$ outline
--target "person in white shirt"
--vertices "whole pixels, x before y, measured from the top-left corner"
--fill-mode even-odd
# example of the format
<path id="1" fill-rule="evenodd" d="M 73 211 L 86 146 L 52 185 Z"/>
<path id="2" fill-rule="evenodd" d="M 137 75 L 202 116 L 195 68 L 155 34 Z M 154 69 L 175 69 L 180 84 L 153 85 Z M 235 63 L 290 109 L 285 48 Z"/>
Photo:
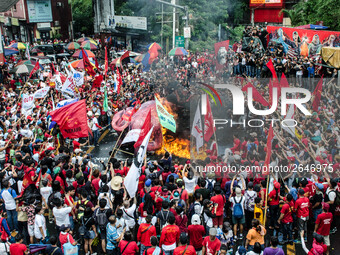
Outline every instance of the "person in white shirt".
<path id="1" fill-rule="evenodd" d="M 136 205 L 137 201 L 135 196 L 134 198 L 134 202 L 132 206 L 130 206 L 131 197 L 129 200 L 123 202 L 123 207 L 119 208 L 123 210 L 123 218 L 126 222 L 127 227 L 131 230 L 134 228 L 135 224 L 134 213 L 136 209 Z"/>
<path id="2" fill-rule="evenodd" d="M 10 187 L 10 182 L 4 180 L 3 184 L 4 188 L 1 192 L 0 194 L 0 198 L 4 200 L 6 212 L 7 212 L 7 219 L 10 230 L 18 229 L 17 214 L 16 207 L 16 203 L 15 199 L 17 195 L 14 189 Z"/>
<path id="3" fill-rule="evenodd" d="M 185 185 L 185 189 L 187 190 L 189 197 L 192 196 L 193 196 L 195 186 L 196 186 L 198 178 L 191 172 L 189 171 L 187 167 L 185 167 L 184 170 L 184 175 L 183 180 Z M 185 177 L 186 172 L 188 177 Z"/>
<path id="4" fill-rule="evenodd" d="M 38 207 L 36 208 L 35 209 L 35 214 L 36 212 L 34 227 L 34 235 L 37 240 L 38 244 L 40 241 L 44 241 L 46 237 L 47 228 L 46 227 L 46 222 L 45 218 L 43 214 L 44 213 L 44 209 L 42 207 Z"/>
<path id="5" fill-rule="evenodd" d="M 44 186 L 40 188 L 40 193 L 43 199 L 42 204 L 43 207 L 46 207 L 47 205 L 47 204 L 49 197 L 52 193 L 52 187 L 50 187 L 48 186 L 48 182 L 47 180 L 43 180 L 42 182 L 42 186 Z"/>
<path id="6" fill-rule="evenodd" d="M 70 225 L 69 214 L 70 213 L 71 213 L 73 206 L 71 207 L 63 207 L 62 205 L 62 201 L 59 199 L 54 199 L 53 202 L 55 206 L 53 209 L 53 214 L 55 218 L 57 229 L 59 230 L 62 225 Z M 69 204 L 73 204 L 69 201 Z"/>
<path id="7" fill-rule="evenodd" d="M 116 219 L 116 224 L 115 224 L 117 231 L 118 236 L 120 236 L 127 224 L 126 225 L 126 221 L 123 217 L 123 213 L 124 214 L 122 210 L 123 209 L 118 209 L 116 215 L 117 216 Z"/>

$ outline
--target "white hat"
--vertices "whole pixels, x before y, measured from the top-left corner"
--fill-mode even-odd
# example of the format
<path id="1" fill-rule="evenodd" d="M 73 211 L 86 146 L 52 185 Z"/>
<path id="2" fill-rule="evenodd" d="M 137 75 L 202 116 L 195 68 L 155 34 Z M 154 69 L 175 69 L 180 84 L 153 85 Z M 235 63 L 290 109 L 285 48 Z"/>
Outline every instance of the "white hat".
<path id="1" fill-rule="evenodd" d="M 93 114 L 92 111 L 90 111 L 86 114 L 90 117 L 94 115 Z"/>
<path id="2" fill-rule="evenodd" d="M 111 187 L 112 189 L 117 191 L 118 190 L 121 188 L 121 183 L 123 182 L 123 178 L 120 176 L 116 176 L 112 178 L 111 183 Z"/>
<path id="3" fill-rule="evenodd" d="M 83 151 L 80 149 L 76 149 L 73 151 L 77 154 Z"/>

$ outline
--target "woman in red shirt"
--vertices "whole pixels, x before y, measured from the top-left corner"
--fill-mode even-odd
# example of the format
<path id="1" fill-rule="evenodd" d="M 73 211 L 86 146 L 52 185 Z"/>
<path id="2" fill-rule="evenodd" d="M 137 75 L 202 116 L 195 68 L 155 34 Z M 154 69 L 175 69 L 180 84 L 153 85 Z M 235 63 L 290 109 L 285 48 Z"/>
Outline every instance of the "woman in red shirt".
<path id="1" fill-rule="evenodd" d="M 283 198 L 280 195 L 280 183 L 276 181 L 274 181 L 274 189 L 270 192 L 268 196 L 268 200 L 270 215 L 270 224 L 269 228 L 272 229 L 277 228 L 279 227 L 277 223 L 277 222 L 279 218 L 279 203 L 281 198 Z"/>

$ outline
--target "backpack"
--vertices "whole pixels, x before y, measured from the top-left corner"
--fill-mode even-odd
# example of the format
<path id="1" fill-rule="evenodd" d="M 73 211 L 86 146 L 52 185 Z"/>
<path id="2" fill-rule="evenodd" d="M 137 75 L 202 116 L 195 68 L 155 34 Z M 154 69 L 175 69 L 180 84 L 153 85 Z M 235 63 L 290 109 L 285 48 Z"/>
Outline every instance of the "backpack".
<path id="1" fill-rule="evenodd" d="M 100 229 L 102 229 L 106 228 L 107 224 L 108 224 L 108 220 L 106 214 L 107 210 L 106 209 L 102 211 L 98 208 L 96 213 L 95 216 L 96 222 L 98 225 Z"/>
<path id="2" fill-rule="evenodd" d="M 242 219 L 243 215 L 244 216 L 241 203 L 243 201 L 243 197 L 242 196 L 239 202 L 236 201 L 236 197 L 234 197 L 235 204 L 233 208 L 233 217 L 236 219 Z"/>
<path id="3" fill-rule="evenodd" d="M 213 192 L 214 187 L 213 182 L 214 181 L 210 181 L 208 178 L 207 180 L 207 184 L 208 182 L 207 189 L 211 192 Z"/>
<path id="4" fill-rule="evenodd" d="M 337 190 L 331 190 L 328 194 L 331 192 L 335 192 L 336 196 L 334 200 L 334 206 L 339 206 L 340 204 L 340 192 Z"/>
<path id="5" fill-rule="evenodd" d="M 77 217 L 79 221 L 84 215 L 84 211 L 86 210 L 83 211 L 79 210 L 78 213 Z M 84 203 L 83 205 L 80 199 L 77 203 L 80 205 L 84 206 L 84 208 L 89 201 L 87 199 Z"/>
<path id="6" fill-rule="evenodd" d="M 246 194 L 245 209 L 249 211 L 254 211 L 255 201 L 255 199 L 257 196 L 256 192 L 253 196 L 250 196 L 248 192 L 246 190 L 245 196 Z"/>
<path id="7" fill-rule="evenodd" d="M 0 217 L 0 226 L 1 240 L 5 242 L 8 241 L 9 236 L 6 231 L 2 224 L 3 220 L 5 220 L 5 224 L 7 224 L 7 228 L 9 229 L 7 222 L 5 219 L 6 218 Z"/>
<path id="8" fill-rule="evenodd" d="M 195 210 L 194 208 L 196 204 L 197 206 L 198 202 L 195 202 L 191 204 L 188 211 L 187 216 L 189 221 L 191 221 L 192 216 L 195 214 Z"/>
<path id="9" fill-rule="evenodd" d="M 168 225 L 168 221 L 167 223 L 170 214 L 170 210 L 169 212 L 168 210 L 165 218 L 164 212 L 165 211 L 161 210 L 162 219 L 160 219 L 160 230 L 163 230 L 161 229 Z"/>

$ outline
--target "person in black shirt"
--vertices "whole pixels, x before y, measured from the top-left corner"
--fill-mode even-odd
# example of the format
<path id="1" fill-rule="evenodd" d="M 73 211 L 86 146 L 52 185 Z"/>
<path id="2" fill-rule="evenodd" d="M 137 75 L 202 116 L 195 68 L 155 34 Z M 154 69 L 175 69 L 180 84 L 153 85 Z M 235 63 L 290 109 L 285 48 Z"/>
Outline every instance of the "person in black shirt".
<path id="1" fill-rule="evenodd" d="M 319 183 L 315 183 L 316 187 L 316 192 L 315 194 L 310 200 L 312 207 L 313 217 L 314 223 L 316 220 L 318 215 L 322 213 L 322 207 L 323 195 L 323 191 L 324 187 L 323 184 Z"/>
<path id="2" fill-rule="evenodd" d="M 57 238 L 55 236 L 51 236 L 49 242 L 50 240 L 50 245 L 47 245 L 46 249 L 45 250 L 46 254 L 50 255 L 54 254 L 52 255 L 62 255 L 64 254 L 61 249 L 57 245 Z"/>

